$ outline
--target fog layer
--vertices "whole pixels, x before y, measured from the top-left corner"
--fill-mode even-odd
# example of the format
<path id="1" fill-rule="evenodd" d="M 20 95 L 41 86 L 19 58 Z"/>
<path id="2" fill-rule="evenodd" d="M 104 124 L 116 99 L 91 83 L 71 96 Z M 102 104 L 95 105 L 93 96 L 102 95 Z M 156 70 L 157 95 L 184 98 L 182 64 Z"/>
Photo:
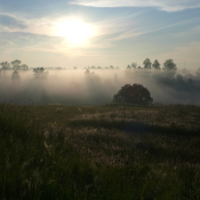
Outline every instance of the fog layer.
<path id="1" fill-rule="evenodd" d="M 66 105 L 92 105 L 103 104 L 112 102 L 113 97 L 120 89 L 124 85 L 137 83 L 141 84 L 149 90 L 155 103 L 170 104 L 193 104 L 200 105 L 200 80 L 198 77 L 190 75 L 184 75 L 165 72 L 157 70 L 140 70 L 142 69 L 134 70 L 111 69 L 91 70 L 86 72 L 86 70 L 62 70 L 51 70 L 43 76 L 36 76 L 32 70 L 15 72 L 11 70 L 1 70 L 0 75 L 0 101 L 22 104 L 30 104 L 39 105 L 60 103 Z"/>

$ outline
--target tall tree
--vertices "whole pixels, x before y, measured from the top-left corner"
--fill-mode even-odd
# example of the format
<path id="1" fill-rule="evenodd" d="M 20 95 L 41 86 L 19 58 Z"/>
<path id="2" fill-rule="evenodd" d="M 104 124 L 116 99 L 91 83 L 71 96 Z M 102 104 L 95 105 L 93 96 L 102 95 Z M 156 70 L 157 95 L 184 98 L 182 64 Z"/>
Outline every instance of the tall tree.
<path id="1" fill-rule="evenodd" d="M 161 70 L 159 61 L 156 59 L 152 65 L 153 68 L 157 70 Z"/>
<path id="2" fill-rule="evenodd" d="M 165 61 L 164 65 L 163 70 L 168 71 L 174 71 L 174 73 L 177 69 L 176 65 L 173 61 L 173 59 L 169 59 Z"/>
<path id="3" fill-rule="evenodd" d="M 16 70 L 20 70 L 21 65 L 20 67 L 21 61 L 19 60 L 15 60 L 10 63 L 13 65 L 13 69 Z"/>
<path id="4" fill-rule="evenodd" d="M 147 58 L 143 61 L 144 67 L 144 69 L 151 69 L 151 64 L 152 64 L 149 58 Z"/>

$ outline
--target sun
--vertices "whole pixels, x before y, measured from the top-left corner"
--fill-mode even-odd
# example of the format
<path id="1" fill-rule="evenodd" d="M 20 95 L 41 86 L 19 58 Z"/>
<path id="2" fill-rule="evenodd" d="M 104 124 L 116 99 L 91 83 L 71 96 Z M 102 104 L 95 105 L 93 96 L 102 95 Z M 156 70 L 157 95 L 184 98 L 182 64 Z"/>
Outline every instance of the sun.
<path id="1" fill-rule="evenodd" d="M 68 41 L 69 42 L 73 44 L 80 44 L 84 43 L 93 35 L 93 31 L 91 25 L 85 23 L 79 20 L 68 20 L 64 21 L 61 21 L 56 24 L 56 34 L 59 36 L 65 37 Z"/>

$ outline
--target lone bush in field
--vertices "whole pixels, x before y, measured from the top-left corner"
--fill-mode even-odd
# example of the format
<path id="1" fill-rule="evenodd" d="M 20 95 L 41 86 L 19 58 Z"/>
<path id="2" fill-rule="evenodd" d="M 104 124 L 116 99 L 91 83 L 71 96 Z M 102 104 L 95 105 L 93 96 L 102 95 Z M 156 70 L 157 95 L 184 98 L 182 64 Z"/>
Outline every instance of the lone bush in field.
<path id="1" fill-rule="evenodd" d="M 123 103 L 140 104 L 145 105 L 149 104 L 153 102 L 153 98 L 151 98 L 150 93 L 147 88 L 140 84 L 136 84 L 130 85 L 131 84 L 126 84 L 119 90 L 117 94 L 114 95 L 113 100 L 114 103 Z"/>

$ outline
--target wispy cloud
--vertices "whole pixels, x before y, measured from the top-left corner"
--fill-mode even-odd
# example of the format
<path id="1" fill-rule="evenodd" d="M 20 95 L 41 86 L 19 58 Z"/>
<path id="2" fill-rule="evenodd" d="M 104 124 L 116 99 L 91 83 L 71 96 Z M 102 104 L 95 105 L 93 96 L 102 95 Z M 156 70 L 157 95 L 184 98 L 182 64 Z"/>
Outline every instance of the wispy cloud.
<path id="1" fill-rule="evenodd" d="M 135 29 L 130 30 L 127 32 L 122 33 L 119 37 L 115 38 L 112 39 L 117 40 L 128 38 L 131 38 L 142 35 L 158 31 L 166 29 L 177 26 L 185 24 L 188 24 L 194 22 L 200 22 L 200 17 L 196 17 L 198 18 L 194 18 L 186 20 L 181 21 L 176 23 L 164 25 L 163 24 L 159 24 L 156 26 L 148 27 L 148 30 Z M 193 34 L 195 30 L 197 33 L 199 30 L 199 26 L 197 27 L 193 30 L 192 31 Z"/>
<path id="2" fill-rule="evenodd" d="M 0 25 L 5 27 L 9 29 L 17 28 L 19 29 L 23 29 L 27 28 L 27 24 L 22 20 L 19 19 L 14 16 L 7 14 L 1 14 L 0 12 Z"/>
<path id="3" fill-rule="evenodd" d="M 199 0 L 175 0 L 177 1 L 171 0 L 126 0 L 81 0 L 73 0 L 69 3 L 78 5 L 96 7 L 154 7 L 160 10 L 166 11 L 169 12 L 174 12 L 183 10 L 188 9 L 194 8 L 198 8 L 200 7 L 200 3 Z"/>

